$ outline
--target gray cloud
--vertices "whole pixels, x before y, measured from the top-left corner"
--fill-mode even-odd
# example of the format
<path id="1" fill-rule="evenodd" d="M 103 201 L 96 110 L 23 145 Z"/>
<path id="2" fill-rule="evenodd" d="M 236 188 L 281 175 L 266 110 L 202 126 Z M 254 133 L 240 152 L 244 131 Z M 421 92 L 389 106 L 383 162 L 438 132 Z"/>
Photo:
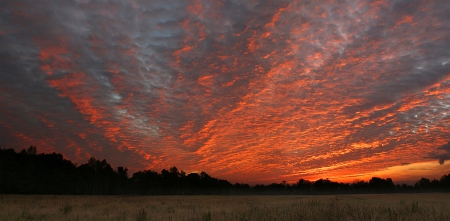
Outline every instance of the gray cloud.
<path id="1" fill-rule="evenodd" d="M 439 160 L 439 164 L 441 164 L 441 165 L 445 163 L 445 161 L 450 159 L 450 142 L 448 143 L 443 145 L 439 147 L 438 147 L 436 152 L 430 153 L 429 157 L 434 158 L 432 159 L 437 159 Z"/>
<path id="2" fill-rule="evenodd" d="M 355 171 L 372 171 L 407 162 L 414 163 L 435 152 L 433 143 L 447 141 L 450 74 L 450 27 L 449 4 L 436 1 L 382 1 L 375 3 L 368 1 L 315 2 L 311 1 L 163 1 L 117 0 L 95 1 L 83 0 L 58 2 L 54 1 L 7 0 L 0 3 L 0 99 L 4 107 L 0 111 L 1 146 L 19 149 L 33 144 L 45 151 L 61 152 L 74 161 L 84 161 L 89 156 L 104 157 L 116 165 L 124 165 L 136 170 L 145 168 L 158 170 L 173 165 L 186 170 L 206 170 L 217 176 L 235 179 L 290 176 L 301 170 L 301 174 L 336 176 L 349 168 Z M 448 157 L 442 146 L 443 155 L 433 155 L 443 163 Z M 418 142 L 423 148 L 415 148 Z"/>

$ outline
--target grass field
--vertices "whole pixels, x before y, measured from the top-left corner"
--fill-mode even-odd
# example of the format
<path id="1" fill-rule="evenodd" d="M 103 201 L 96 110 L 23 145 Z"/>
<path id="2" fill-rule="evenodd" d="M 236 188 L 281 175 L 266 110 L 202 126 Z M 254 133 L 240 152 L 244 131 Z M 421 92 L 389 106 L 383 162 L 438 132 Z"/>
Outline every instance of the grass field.
<path id="1" fill-rule="evenodd" d="M 227 220 L 363 220 L 450 220 L 450 194 L 437 194 L 397 194 L 375 195 L 332 195 L 310 196 L 50 196 L 28 195 L 0 195 L 0 220 L 138 220 Z"/>

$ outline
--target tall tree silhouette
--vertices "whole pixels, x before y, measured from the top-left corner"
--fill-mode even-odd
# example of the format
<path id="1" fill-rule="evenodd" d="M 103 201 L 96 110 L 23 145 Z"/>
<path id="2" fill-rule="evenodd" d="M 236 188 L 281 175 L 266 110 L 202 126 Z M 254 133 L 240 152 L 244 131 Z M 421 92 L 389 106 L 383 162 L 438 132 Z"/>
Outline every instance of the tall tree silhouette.
<path id="1" fill-rule="evenodd" d="M 107 163 L 106 159 L 101 161 L 93 157 L 85 164 L 80 165 L 79 169 L 85 178 L 91 188 L 93 194 L 113 194 L 116 187 L 118 178 L 111 166 Z"/>

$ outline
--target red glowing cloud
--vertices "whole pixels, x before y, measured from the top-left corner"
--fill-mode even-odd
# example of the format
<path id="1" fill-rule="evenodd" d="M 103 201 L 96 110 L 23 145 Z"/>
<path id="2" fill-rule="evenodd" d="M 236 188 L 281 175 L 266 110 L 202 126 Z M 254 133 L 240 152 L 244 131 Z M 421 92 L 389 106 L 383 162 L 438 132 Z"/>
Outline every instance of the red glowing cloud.
<path id="1" fill-rule="evenodd" d="M 127 166 L 133 171 L 145 169 L 159 170 L 175 166 L 188 172 L 205 171 L 214 176 L 238 182 L 272 182 L 327 178 L 346 181 L 369 178 L 374 175 L 392 176 L 394 180 L 415 180 L 445 171 L 448 151 L 445 145 L 450 141 L 450 98 L 450 31 L 449 5 L 431 1 L 409 1 L 405 4 L 386 1 L 331 1 L 316 3 L 302 1 L 264 2 L 260 1 L 230 2 L 199 0 L 172 2 L 109 1 L 100 2 L 86 0 L 53 4 L 22 1 L 7 1 L 0 11 L 4 18 L 0 31 L 0 41 L 5 46 L 0 49 L 0 100 L 5 108 L 0 109 L 1 146 L 21 149 L 33 144 L 43 151 L 59 151 L 74 162 L 82 163 L 90 156 L 105 158 L 115 166 Z"/>

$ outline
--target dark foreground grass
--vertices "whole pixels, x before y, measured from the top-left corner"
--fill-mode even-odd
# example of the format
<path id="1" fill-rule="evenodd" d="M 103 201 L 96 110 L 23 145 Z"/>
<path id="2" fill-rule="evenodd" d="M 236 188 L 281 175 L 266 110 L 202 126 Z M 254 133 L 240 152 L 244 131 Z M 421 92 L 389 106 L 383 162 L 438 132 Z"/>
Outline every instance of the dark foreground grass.
<path id="1" fill-rule="evenodd" d="M 140 221 L 147 220 L 250 220 L 387 220 L 450 220 L 450 194 L 391 194 L 387 195 L 351 195 L 305 196 L 69 196 L 5 195 L 0 196 L 0 220 L 136 220 Z"/>

